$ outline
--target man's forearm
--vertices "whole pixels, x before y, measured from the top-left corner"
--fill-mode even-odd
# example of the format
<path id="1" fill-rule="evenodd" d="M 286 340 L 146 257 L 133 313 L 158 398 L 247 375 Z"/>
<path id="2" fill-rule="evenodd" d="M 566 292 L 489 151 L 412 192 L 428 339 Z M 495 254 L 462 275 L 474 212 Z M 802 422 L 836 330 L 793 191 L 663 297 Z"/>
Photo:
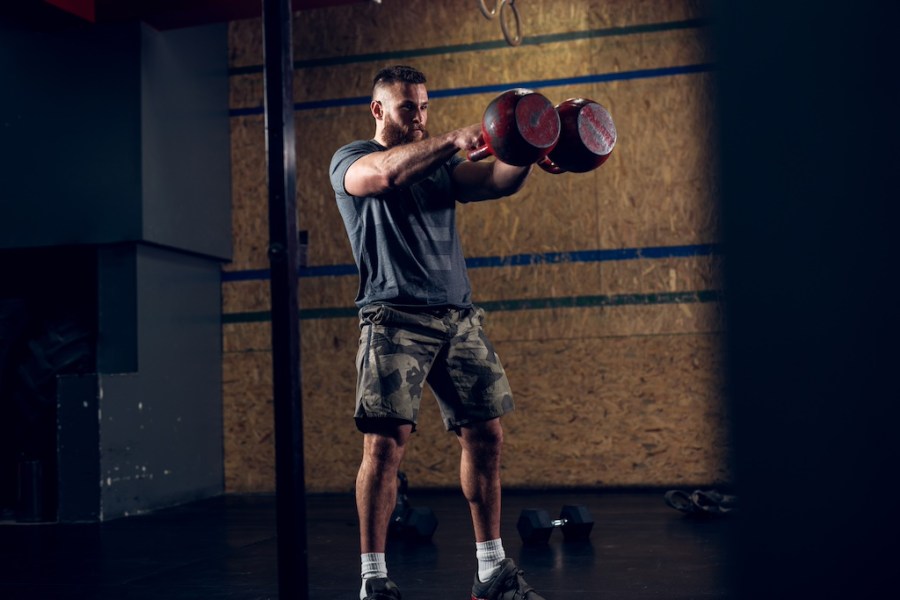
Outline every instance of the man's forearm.
<path id="1" fill-rule="evenodd" d="M 473 125 L 420 141 L 394 146 L 385 150 L 366 154 L 351 165 L 345 176 L 345 187 L 348 193 L 357 197 L 374 196 L 395 188 L 407 186 L 426 178 L 458 151 L 476 147 L 480 141 L 480 126 Z"/>
<path id="2" fill-rule="evenodd" d="M 383 174 L 389 188 L 402 187 L 410 185 L 423 179 L 432 173 L 458 151 L 454 137 L 450 133 L 428 139 L 397 146 L 376 154 L 377 167 Z"/>

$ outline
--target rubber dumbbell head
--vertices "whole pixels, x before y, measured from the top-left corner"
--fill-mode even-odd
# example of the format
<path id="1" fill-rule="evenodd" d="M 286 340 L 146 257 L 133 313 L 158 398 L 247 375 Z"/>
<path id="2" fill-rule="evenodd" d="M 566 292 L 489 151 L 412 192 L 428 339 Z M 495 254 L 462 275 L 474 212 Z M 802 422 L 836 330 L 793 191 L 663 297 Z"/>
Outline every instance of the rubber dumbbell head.
<path id="1" fill-rule="evenodd" d="M 594 524 L 593 519 L 586 506 L 579 505 L 565 505 L 560 512 L 560 520 L 564 522 L 561 527 L 565 541 L 586 541 L 589 537 Z"/>
<path id="2" fill-rule="evenodd" d="M 434 513 L 430 508 L 424 507 L 412 507 L 407 517 L 405 530 L 407 538 L 424 541 L 432 537 L 438 525 L 437 519 Z"/>
<path id="3" fill-rule="evenodd" d="M 550 518 L 549 514 L 546 510 L 540 509 L 524 509 L 520 514 L 517 523 L 517 529 L 523 542 L 527 544 L 544 544 L 548 542 L 554 528 L 554 523 Z"/>
<path id="4" fill-rule="evenodd" d="M 405 475 L 401 471 L 398 475 L 398 492 L 396 504 L 390 519 L 388 533 L 392 538 L 416 541 L 426 541 L 432 537 L 437 527 L 437 518 L 431 509 L 423 507 L 413 507 L 410 503 L 406 493 L 408 488 L 408 482 Z"/>
<path id="5" fill-rule="evenodd" d="M 517 528 L 524 544 L 546 544 L 555 528 L 561 528 L 565 541 L 584 541 L 589 538 L 594 522 L 587 508 L 580 505 L 567 505 L 562 508 L 559 519 L 552 520 L 547 511 L 540 509 L 526 509 L 521 512 L 517 524 Z"/>

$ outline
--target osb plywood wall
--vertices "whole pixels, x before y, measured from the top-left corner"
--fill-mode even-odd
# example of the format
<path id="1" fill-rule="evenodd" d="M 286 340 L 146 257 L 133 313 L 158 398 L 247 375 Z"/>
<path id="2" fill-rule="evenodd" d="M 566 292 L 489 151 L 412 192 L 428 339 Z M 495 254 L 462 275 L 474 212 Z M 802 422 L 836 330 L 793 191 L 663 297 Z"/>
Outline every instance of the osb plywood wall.
<path id="1" fill-rule="evenodd" d="M 299 228 L 309 232 L 309 263 L 300 280 L 306 470 L 309 491 L 351 491 L 360 457 L 361 438 L 353 423 L 357 322 L 353 305 L 357 283 L 353 260 L 327 175 L 331 155 L 338 146 L 375 133 L 367 102 L 373 73 L 386 64 L 412 64 L 427 73 L 431 95 L 429 130 L 437 133 L 479 121 L 485 107 L 501 90 L 526 85 L 558 102 L 570 97 L 589 97 L 608 107 L 616 123 L 620 139 L 611 158 L 601 169 L 583 175 L 534 172 L 525 189 L 513 198 L 459 207 L 459 219 L 476 301 L 490 311 L 486 327 L 507 367 L 518 409 L 504 420 L 507 437 L 503 476 L 505 486 L 656 486 L 721 483 L 730 480 L 723 398 L 720 251 L 716 199 L 711 50 L 706 40 L 709 26 L 702 2 L 656 0 L 532 0 L 518 3 L 525 43 L 515 48 L 504 43 L 498 22 L 486 20 L 471 0 L 366 3 L 297 13 L 294 25 Z M 226 484 L 230 493 L 274 490 L 274 452 L 267 278 L 267 204 L 260 21 L 251 19 L 230 25 L 234 258 L 223 278 Z M 458 446 L 454 436 L 443 431 L 433 397 L 428 395 L 403 468 L 415 486 L 456 486 Z"/>

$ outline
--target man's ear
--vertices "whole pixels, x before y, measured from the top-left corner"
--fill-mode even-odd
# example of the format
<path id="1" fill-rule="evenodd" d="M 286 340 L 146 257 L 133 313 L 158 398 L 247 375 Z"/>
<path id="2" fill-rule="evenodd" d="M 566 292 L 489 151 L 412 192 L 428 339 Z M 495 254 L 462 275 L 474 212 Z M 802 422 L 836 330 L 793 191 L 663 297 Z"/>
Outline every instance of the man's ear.
<path id="1" fill-rule="evenodd" d="M 370 109 L 371 113 L 376 120 L 382 120 L 384 117 L 384 110 L 383 106 L 381 102 L 376 100 L 372 100 L 370 104 Z"/>

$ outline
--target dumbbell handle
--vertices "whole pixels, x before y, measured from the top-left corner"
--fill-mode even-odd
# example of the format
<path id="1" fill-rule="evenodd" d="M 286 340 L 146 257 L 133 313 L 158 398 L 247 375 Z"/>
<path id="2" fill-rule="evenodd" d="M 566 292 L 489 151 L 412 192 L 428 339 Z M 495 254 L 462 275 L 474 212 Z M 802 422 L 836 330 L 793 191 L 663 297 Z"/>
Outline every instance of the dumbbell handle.
<path id="1" fill-rule="evenodd" d="M 472 162 L 476 162 L 492 156 L 493 154 L 489 147 L 486 144 L 468 152 L 467 155 L 468 160 Z"/>
<path id="2" fill-rule="evenodd" d="M 567 523 L 567 519 L 558 519 L 556 520 L 551 520 L 551 524 L 554 528 L 563 526 Z"/>

